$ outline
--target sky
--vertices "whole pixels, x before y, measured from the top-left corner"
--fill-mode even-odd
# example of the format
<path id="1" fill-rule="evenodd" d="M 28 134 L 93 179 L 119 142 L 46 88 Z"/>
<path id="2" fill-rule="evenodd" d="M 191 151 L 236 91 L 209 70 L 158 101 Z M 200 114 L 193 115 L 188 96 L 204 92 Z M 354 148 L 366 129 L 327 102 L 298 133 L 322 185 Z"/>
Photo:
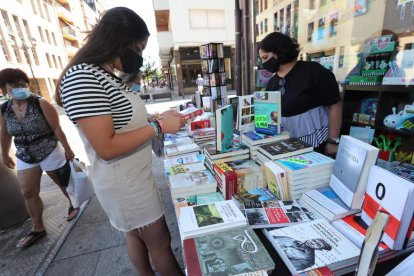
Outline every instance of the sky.
<path id="1" fill-rule="evenodd" d="M 120 6 L 127 7 L 135 11 L 146 23 L 150 33 L 151 34 L 148 41 L 147 46 L 143 53 L 144 62 L 147 61 L 155 61 L 158 68 L 160 65 L 159 52 L 159 48 L 157 39 L 157 35 L 155 19 L 154 11 L 153 7 L 152 0 L 106 0 L 108 8 L 116 7 Z"/>

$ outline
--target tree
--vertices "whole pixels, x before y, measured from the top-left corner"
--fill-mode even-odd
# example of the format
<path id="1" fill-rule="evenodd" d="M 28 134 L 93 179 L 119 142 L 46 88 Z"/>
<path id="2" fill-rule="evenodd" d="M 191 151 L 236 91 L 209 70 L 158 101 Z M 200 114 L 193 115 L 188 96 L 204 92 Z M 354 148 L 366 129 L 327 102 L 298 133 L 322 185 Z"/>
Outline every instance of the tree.
<path id="1" fill-rule="evenodd" d="M 158 75 L 158 68 L 156 68 L 155 63 L 155 61 L 145 61 L 142 69 L 141 70 L 142 74 L 141 75 L 144 82 L 147 81 L 152 81 L 152 79 Z"/>

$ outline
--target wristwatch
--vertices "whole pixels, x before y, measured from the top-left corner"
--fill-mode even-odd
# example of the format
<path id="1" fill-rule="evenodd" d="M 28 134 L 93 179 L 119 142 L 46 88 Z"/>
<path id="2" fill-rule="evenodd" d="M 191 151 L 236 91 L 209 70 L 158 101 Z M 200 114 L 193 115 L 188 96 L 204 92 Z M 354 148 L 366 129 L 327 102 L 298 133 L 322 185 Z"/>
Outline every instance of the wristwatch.
<path id="1" fill-rule="evenodd" d="M 329 136 L 326 141 L 328 143 L 338 145 L 340 141 L 340 138 L 338 137 L 330 138 Z"/>

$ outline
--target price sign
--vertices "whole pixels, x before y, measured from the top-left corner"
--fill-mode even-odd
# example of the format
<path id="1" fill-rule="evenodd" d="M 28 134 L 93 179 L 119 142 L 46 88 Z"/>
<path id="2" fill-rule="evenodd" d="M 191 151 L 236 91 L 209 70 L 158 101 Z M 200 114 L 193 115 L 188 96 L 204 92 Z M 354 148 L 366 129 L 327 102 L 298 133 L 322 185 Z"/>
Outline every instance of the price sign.
<path id="1" fill-rule="evenodd" d="M 255 127 L 262 128 L 268 128 L 268 122 L 267 115 L 255 115 L 254 118 L 255 123 Z"/>

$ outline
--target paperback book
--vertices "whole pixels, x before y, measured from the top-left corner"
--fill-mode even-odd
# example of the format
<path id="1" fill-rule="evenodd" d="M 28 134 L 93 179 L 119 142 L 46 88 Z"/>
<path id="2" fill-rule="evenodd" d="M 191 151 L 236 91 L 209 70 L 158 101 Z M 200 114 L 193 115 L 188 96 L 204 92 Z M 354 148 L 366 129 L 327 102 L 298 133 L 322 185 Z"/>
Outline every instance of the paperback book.
<path id="1" fill-rule="evenodd" d="M 330 185 L 337 195 L 352 209 L 360 209 L 364 198 L 370 168 L 375 164 L 379 151 L 379 149 L 350 136 L 343 135 L 341 138 L 337 153 Z"/>
<path id="2" fill-rule="evenodd" d="M 280 133 L 281 129 L 281 97 L 280 92 L 274 91 L 259 91 L 254 93 L 254 115 L 255 131 L 259 133 L 267 134 L 272 135 L 276 135 Z"/>
<path id="3" fill-rule="evenodd" d="M 239 104 L 237 110 L 237 130 L 241 133 L 247 131 L 254 130 L 254 95 L 248 95 L 246 96 L 238 96 L 239 100 L 238 99 Z"/>
<path id="4" fill-rule="evenodd" d="M 180 209 L 179 226 L 182 239 L 187 239 L 205 234 L 214 233 L 219 231 L 243 226 L 247 226 L 246 219 L 243 214 L 238 208 L 232 200 L 227 200 L 204 205 L 188 206 Z"/>
<path id="5" fill-rule="evenodd" d="M 261 145 L 266 143 L 278 141 L 288 139 L 289 137 L 289 132 L 285 131 L 283 131 L 279 134 L 275 135 L 267 135 L 253 131 L 247 131 L 242 133 L 242 142 L 247 145 L 250 146 Z"/>
<path id="6" fill-rule="evenodd" d="M 362 208 L 362 219 L 367 225 L 371 224 L 378 210 L 384 211 L 390 214 L 390 220 L 383 236 L 382 241 L 394 250 L 398 250 L 402 249 L 411 223 L 414 212 L 414 183 L 402 178 L 391 172 L 377 166 L 373 166 L 370 171 L 365 198 Z"/>
<path id="7" fill-rule="evenodd" d="M 265 162 L 264 165 L 265 173 L 267 182 L 267 186 L 270 191 L 277 196 L 278 199 L 283 200 L 288 200 L 289 198 L 289 192 L 286 174 L 285 170 L 274 162 Z"/>
<path id="8" fill-rule="evenodd" d="M 306 192 L 302 195 L 301 200 L 305 202 L 307 207 L 308 207 L 313 211 L 318 213 L 330 221 L 336 220 L 361 211 L 358 209 L 350 209 L 338 196 L 332 189 L 331 187 L 327 186 L 328 187 L 323 187 L 313 190 Z"/>
<path id="9" fill-rule="evenodd" d="M 269 231 L 264 228 L 263 232 L 272 244 L 292 274 L 297 274 L 302 272 L 327 266 L 331 270 L 355 263 L 361 250 L 340 233 L 325 220 L 315 220 L 312 221 Z"/>
<path id="10" fill-rule="evenodd" d="M 285 201 L 269 200 L 267 201 L 252 201 L 244 203 L 244 210 L 248 223 L 251 228 L 258 228 L 281 227 L 289 226 L 300 223 L 311 221 L 317 218 L 315 215 L 295 201 Z"/>
<path id="11" fill-rule="evenodd" d="M 273 160 L 301 154 L 308 152 L 313 151 L 313 147 L 297 138 L 290 138 L 288 139 L 269 143 L 259 146 L 258 151 L 267 157 L 268 159 Z"/>
<path id="12" fill-rule="evenodd" d="M 191 172 L 169 176 L 169 181 L 170 185 L 171 195 L 174 198 L 194 195 L 207 193 L 216 191 L 217 185 L 216 181 L 210 171 L 206 170 L 200 171 Z"/>
<path id="13" fill-rule="evenodd" d="M 220 108 L 216 110 L 216 145 L 217 151 L 221 152 L 225 152 L 229 151 L 232 146 L 233 134 L 233 111 L 231 105 L 227 105 L 226 107 Z"/>
<path id="14" fill-rule="evenodd" d="M 182 155 L 168 158 L 163 160 L 164 166 L 167 169 L 169 167 L 177 165 L 183 165 L 187 164 L 196 163 L 200 162 L 203 163 L 205 158 L 204 155 L 200 154 L 190 154 L 186 155 Z"/>
<path id="15" fill-rule="evenodd" d="M 200 115 L 203 114 L 203 110 L 200 108 L 192 107 L 190 107 L 182 111 L 179 112 L 183 115 L 183 118 L 187 120 L 188 120 L 195 117 Z"/>
<path id="16" fill-rule="evenodd" d="M 264 270 L 267 276 L 266 271 L 273 270 L 275 266 L 274 262 L 256 234 L 253 230 L 243 227 L 233 229 L 184 240 L 183 245 L 185 262 L 187 266 L 187 274 L 193 276 L 212 275 L 255 275 L 254 272 Z"/>
<path id="17" fill-rule="evenodd" d="M 237 193 L 232 196 L 233 200 L 241 210 L 242 209 L 244 208 L 244 204 L 248 202 L 255 202 L 273 200 L 278 200 L 277 196 L 270 191 L 266 188 L 258 188 L 250 190 L 243 192 Z"/>
<path id="18" fill-rule="evenodd" d="M 212 203 L 220 201 L 224 201 L 224 199 L 221 193 L 217 192 L 211 192 L 213 193 L 208 193 L 183 197 L 173 198 L 172 200 L 174 205 L 177 218 L 179 217 L 180 209 L 182 207 L 184 207 L 196 205 L 200 205 Z"/>

